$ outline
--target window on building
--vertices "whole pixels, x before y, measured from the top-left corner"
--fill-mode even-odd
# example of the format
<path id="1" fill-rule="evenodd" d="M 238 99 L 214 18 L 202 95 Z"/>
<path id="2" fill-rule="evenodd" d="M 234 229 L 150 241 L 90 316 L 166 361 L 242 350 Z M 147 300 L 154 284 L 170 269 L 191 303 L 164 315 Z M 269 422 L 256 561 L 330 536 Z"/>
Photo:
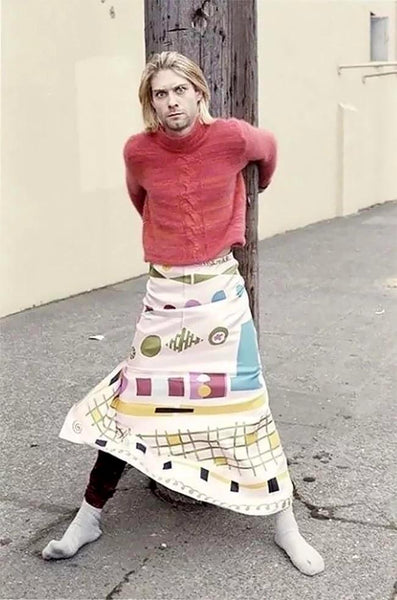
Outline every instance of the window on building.
<path id="1" fill-rule="evenodd" d="M 389 18 L 378 16 L 371 12 L 370 15 L 370 61 L 388 61 L 388 45 L 389 37 L 388 33 L 389 27 Z"/>

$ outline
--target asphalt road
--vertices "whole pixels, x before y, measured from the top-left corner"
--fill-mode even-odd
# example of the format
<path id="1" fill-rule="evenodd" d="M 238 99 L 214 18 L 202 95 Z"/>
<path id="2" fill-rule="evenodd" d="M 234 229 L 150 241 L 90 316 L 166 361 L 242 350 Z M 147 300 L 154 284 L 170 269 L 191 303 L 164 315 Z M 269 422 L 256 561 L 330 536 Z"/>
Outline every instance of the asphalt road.
<path id="1" fill-rule="evenodd" d="M 272 540 L 273 518 L 248 517 L 207 505 L 198 505 L 161 489 L 154 493 L 143 475 L 131 468 L 124 474 L 119 491 L 104 511 L 104 536 L 70 560 L 47 563 L 40 558 L 40 551 L 49 539 L 60 535 L 80 504 L 87 477 L 96 452 L 60 440 L 57 436 L 68 407 L 102 378 L 128 351 L 145 286 L 144 277 L 13 315 L 2 320 L 1 362 L 3 371 L 0 444 L 1 510 L 0 548 L 1 566 L 1 599 L 136 599 L 231 600 L 235 599 L 296 600 L 392 600 L 397 573 L 396 416 L 397 302 L 397 204 L 388 203 L 347 218 L 338 218 L 260 242 L 261 351 L 273 414 L 282 438 L 296 489 L 295 511 L 303 533 L 325 557 L 326 572 L 311 579 L 297 572 Z M 104 334 L 102 342 L 88 339 L 92 334 Z"/>

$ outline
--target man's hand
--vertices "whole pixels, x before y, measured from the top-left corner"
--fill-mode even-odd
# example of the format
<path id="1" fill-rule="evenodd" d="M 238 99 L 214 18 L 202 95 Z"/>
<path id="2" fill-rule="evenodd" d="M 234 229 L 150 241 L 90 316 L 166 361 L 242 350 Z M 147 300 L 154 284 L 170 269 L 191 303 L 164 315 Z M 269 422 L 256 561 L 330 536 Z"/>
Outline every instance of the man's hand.
<path id="1" fill-rule="evenodd" d="M 265 190 L 266 190 L 269 185 L 268 183 L 265 187 L 259 187 L 258 192 L 259 194 L 263 192 Z"/>

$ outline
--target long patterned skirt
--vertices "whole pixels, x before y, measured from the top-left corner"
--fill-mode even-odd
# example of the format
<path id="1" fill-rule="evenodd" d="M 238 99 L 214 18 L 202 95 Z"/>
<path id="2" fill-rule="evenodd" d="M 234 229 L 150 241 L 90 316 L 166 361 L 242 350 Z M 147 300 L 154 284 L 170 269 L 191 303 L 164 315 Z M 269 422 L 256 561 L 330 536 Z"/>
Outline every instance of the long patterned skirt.
<path id="1" fill-rule="evenodd" d="M 84 443 L 117 456 L 164 486 L 191 497 L 242 513 L 253 515 L 268 515 L 289 507 L 292 496 L 292 486 L 285 457 L 270 409 L 258 351 L 257 336 L 250 311 L 247 293 L 235 259 L 230 255 L 191 267 L 151 265 L 143 311 L 138 321 L 129 357 L 120 364 L 84 398 L 70 409 L 60 434 L 62 438 L 78 443 Z"/>

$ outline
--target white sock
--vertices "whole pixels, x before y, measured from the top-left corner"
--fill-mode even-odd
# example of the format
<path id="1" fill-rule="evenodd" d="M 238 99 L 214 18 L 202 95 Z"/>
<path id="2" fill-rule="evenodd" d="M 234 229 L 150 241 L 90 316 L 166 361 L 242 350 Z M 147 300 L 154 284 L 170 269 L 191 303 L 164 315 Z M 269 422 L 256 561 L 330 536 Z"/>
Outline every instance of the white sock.
<path id="1" fill-rule="evenodd" d="M 324 562 L 320 554 L 310 545 L 305 540 L 300 533 L 293 512 L 291 505 L 289 508 L 280 512 L 275 515 L 276 520 L 275 543 L 285 551 L 296 568 L 304 574 L 312 576 L 321 572 L 324 570 Z"/>
<path id="2" fill-rule="evenodd" d="M 61 559 L 73 557 L 81 547 L 86 544 L 94 541 L 99 538 L 102 533 L 100 527 L 101 509 L 96 508 L 87 503 L 84 499 L 78 512 L 64 534 L 61 540 L 51 540 L 42 552 L 42 557 L 47 560 L 54 559 Z"/>

